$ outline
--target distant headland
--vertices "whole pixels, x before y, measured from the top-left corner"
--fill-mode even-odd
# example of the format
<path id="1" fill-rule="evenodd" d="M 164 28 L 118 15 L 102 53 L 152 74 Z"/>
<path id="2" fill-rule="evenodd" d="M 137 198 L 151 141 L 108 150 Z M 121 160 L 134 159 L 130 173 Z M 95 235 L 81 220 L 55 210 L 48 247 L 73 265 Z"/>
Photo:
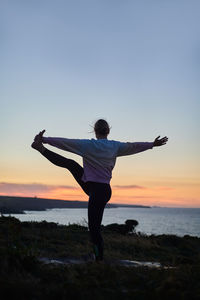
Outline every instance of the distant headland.
<path id="1" fill-rule="evenodd" d="M 88 206 L 88 202 L 84 201 L 59 200 L 33 197 L 28 197 L 8 196 L 0 196 L 0 213 L 3 214 L 20 214 L 25 212 L 23 211 L 45 211 L 46 209 L 61 208 L 87 208 Z M 108 203 L 105 208 L 131 207 L 140 208 L 152 208 L 149 206 L 139 205 L 117 204 L 112 204 Z"/>

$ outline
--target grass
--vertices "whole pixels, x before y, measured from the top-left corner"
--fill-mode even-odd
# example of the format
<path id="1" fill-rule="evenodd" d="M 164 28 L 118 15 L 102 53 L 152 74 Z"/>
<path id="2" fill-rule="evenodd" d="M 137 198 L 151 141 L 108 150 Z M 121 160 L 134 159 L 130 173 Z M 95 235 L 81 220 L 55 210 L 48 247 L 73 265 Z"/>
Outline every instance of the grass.
<path id="1" fill-rule="evenodd" d="M 163 300 L 171 298 L 182 299 L 200 299 L 200 238 L 188 236 L 180 237 L 173 235 L 146 236 L 134 234 L 130 235 L 117 233 L 103 228 L 103 236 L 105 243 L 105 259 L 125 259 L 145 261 L 157 261 L 164 265 L 173 266 L 173 269 L 149 269 L 145 267 L 131 268 L 115 265 L 92 263 L 77 265 L 45 265 L 38 261 L 38 257 L 61 258 L 69 256 L 76 258 L 92 251 L 87 227 L 75 224 L 66 226 L 45 222 L 22 222 L 12 217 L 0 217 L 0 277 L 1 299 L 35 299 L 62 299 L 132 299 L 146 299 Z"/>

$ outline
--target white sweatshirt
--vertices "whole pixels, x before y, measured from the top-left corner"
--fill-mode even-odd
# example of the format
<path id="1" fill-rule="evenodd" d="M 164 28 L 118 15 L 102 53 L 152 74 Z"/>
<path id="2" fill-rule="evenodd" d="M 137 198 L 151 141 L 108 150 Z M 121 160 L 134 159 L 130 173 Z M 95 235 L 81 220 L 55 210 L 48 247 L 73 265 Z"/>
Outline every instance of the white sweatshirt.
<path id="1" fill-rule="evenodd" d="M 56 137 L 43 137 L 43 142 L 63 150 L 74 153 L 83 157 L 83 163 L 84 173 L 81 179 L 85 182 L 89 181 L 105 183 L 110 183 L 112 176 L 112 171 L 115 165 L 117 157 L 135 154 L 153 148 L 153 142 L 121 142 L 112 140 L 102 139 L 90 139 L 71 139 Z"/>

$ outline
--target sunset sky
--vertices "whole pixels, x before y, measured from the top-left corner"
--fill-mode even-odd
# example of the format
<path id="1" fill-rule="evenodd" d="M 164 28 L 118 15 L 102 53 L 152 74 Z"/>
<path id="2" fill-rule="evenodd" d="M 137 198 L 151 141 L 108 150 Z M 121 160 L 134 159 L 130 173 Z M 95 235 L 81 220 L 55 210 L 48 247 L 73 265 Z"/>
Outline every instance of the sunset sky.
<path id="1" fill-rule="evenodd" d="M 199 83 L 200 67 L 200 1 L 124 0 L 78 0 L 72 1 L 56 0 L 26 1 L 5 0 L 1 2 L 0 97 L 0 134 L 1 138 L 0 173 L 0 195 L 32 196 L 71 200 L 88 200 L 68 171 L 53 165 L 30 147 L 34 137 L 41 129 L 46 129 L 46 136 L 52 136 L 72 138 L 93 138 L 92 126 L 97 119 L 105 118 L 112 127 L 109 139 L 127 142 L 140 142 L 153 141 L 158 135 L 169 137 L 167 145 L 134 155 L 118 158 L 111 183 L 113 191 L 111 203 L 123 203 L 178 207 L 200 207 L 200 163 L 199 159 L 200 139 L 199 133 L 200 93 Z M 51 149 L 82 164 L 82 157 L 47 146 Z"/>

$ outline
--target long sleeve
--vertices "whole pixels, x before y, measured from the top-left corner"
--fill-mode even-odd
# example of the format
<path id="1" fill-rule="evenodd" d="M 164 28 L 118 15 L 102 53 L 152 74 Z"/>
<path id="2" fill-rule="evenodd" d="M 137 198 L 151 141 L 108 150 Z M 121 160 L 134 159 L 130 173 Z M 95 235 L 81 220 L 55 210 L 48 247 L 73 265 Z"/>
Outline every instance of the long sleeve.
<path id="1" fill-rule="evenodd" d="M 123 156 L 135 154 L 140 152 L 148 150 L 153 148 L 153 142 L 128 142 L 124 143 L 120 142 L 117 154 L 117 156 Z"/>
<path id="2" fill-rule="evenodd" d="M 83 154 L 83 147 L 84 141 L 80 139 L 70 139 L 58 137 L 43 137 L 42 139 L 43 143 L 45 143 L 58 148 L 62 150 L 68 151 L 76 154 L 82 156 Z"/>

